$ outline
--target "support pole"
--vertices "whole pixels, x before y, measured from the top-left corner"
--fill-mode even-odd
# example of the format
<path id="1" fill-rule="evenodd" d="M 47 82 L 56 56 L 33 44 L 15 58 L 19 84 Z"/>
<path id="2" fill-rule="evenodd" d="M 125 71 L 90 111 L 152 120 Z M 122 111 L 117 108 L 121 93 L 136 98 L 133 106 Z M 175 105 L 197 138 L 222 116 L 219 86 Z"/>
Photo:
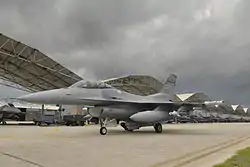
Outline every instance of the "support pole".
<path id="1" fill-rule="evenodd" d="M 42 123 L 44 120 L 44 104 L 42 104 L 41 119 Z"/>
<path id="2" fill-rule="evenodd" d="M 62 110 L 62 105 L 60 103 L 59 108 L 59 121 L 62 122 L 62 114 L 63 108 Z"/>

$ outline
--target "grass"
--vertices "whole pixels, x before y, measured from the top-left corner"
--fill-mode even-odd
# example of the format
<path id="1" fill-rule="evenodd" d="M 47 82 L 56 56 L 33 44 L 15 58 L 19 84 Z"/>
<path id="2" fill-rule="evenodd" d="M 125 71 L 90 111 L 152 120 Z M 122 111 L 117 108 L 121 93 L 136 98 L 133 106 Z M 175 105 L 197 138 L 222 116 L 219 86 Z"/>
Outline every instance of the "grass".
<path id="1" fill-rule="evenodd" d="M 248 147 L 242 150 L 237 151 L 237 153 L 235 155 L 228 159 L 223 163 L 215 165 L 214 167 L 250 167 L 250 147 Z"/>

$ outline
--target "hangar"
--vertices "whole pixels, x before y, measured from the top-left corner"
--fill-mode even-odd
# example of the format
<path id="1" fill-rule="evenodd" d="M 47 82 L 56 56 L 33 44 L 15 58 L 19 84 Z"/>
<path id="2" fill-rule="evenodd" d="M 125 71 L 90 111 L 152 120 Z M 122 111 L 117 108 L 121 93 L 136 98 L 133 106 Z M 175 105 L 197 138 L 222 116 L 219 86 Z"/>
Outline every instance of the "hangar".
<path id="1" fill-rule="evenodd" d="M 211 99 L 207 94 L 200 92 L 190 92 L 192 93 L 174 94 L 173 96 L 173 100 L 179 102 L 200 102 L 211 101 Z M 225 114 L 240 114 L 244 113 L 242 112 L 243 107 L 238 105 L 237 106 L 233 106 L 237 108 L 235 108 L 234 109 L 232 105 L 226 103 L 222 104 L 213 106 L 206 106 L 206 110 L 209 112 L 213 113 L 215 112 Z"/>
<path id="2" fill-rule="evenodd" d="M 83 79 L 77 75 L 61 65 L 50 58 L 38 50 L 6 36 L 0 33 L 0 77 L 9 83 L 2 83 L 10 87 L 10 82 L 19 85 L 15 88 L 19 89 L 24 90 L 31 92 L 47 90 L 52 89 L 69 86 L 77 81 Z"/>
<path id="3" fill-rule="evenodd" d="M 245 115 L 245 112 L 243 106 L 239 105 L 232 105 L 232 107 L 234 111 L 235 114 L 238 115 Z"/>
<path id="4" fill-rule="evenodd" d="M 227 114 L 233 114 L 234 112 L 234 111 L 231 105 L 225 103 L 225 104 L 216 105 L 213 109 L 212 107 L 210 108 L 215 110 L 215 111 L 220 113 Z"/>

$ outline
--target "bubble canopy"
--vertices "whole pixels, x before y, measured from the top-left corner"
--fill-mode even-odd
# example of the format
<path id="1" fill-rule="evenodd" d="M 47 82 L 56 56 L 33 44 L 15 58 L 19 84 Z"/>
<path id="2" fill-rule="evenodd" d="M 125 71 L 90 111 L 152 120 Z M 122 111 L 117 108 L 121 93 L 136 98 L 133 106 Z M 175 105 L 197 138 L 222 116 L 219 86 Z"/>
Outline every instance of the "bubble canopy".
<path id="1" fill-rule="evenodd" d="M 80 88 L 95 89 L 104 89 L 111 88 L 113 87 L 103 82 L 99 81 L 88 81 L 82 80 L 80 81 L 79 81 L 69 87 L 72 88 Z"/>

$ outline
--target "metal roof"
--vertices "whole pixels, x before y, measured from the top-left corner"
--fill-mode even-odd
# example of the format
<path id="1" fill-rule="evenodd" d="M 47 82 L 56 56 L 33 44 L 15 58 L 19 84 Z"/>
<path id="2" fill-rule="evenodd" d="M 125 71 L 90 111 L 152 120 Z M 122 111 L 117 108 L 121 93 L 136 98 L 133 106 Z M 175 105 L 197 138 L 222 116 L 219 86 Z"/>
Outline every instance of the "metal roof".
<path id="1" fill-rule="evenodd" d="M 196 93 L 184 93 L 182 94 L 175 94 L 182 100 L 180 101 L 184 101 L 195 94 Z"/>
<path id="2" fill-rule="evenodd" d="M 239 105 L 232 105 L 233 110 L 239 114 L 245 114 L 245 112 L 243 106 Z"/>
<path id="3" fill-rule="evenodd" d="M 21 42 L 15 40 L 0 33 L 0 84 L 18 89 L 24 91 L 33 92 L 67 87 L 83 79 L 71 71 L 50 58 L 38 50 Z M 147 95 L 156 93 L 162 88 L 163 84 L 159 81 L 151 76 L 143 75 L 130 75 L 117 78 L 107 79 L 105 82 L 119 89 L 126 91 L 130 93 L 141 95 Z"/>
<path id="4" fill-rule="evenodd" d="M 0 33 L 0 79 L 2 79 L 18 85 L 21 87 L 14 86 L 15 88 L 32 92 L 52 89 L 70 86 L 72 84 L 82 79 L 82 78 L 61 65 L 44 54 L 38 50 L 24 44 L 23 43 L 10 38 Z M 10 84 L 0 83 L 4 85 L 14 87 Z"/>
<path id="5" fill-rule="evenodd" d="M 204 93 L 198 92 L 190 92 L 192 93 L 188 93 L 176 94 L 174 96 L 174 101 L 191 102 L 199 102 L 210 101 L 211 99 L 210 100 L 209 96 Z"/>
<path id="6" fill-rule="evenodd" d="M 153 77 L 152 76 L 142 75 L 127 75 L 129 76 L 124 76 L 117 78 L 113 78 L 105 80 L 102 80 L 106 83 L 109 84 L 118 89 L 131 93 L 144 96 L 152 94 L 158 93 L 161 88 L 163 87 L 163 83 L 162 83 Z"/>
<path id="7" fill-rule="evenodd" d="M 234 110 L 230 104 L 224 103 L 226 104 L 223 104 L 215 105 L 216 109 L 217 112 L 228 113 L 229 114 L 233 114 L 234 112 Z"/>

